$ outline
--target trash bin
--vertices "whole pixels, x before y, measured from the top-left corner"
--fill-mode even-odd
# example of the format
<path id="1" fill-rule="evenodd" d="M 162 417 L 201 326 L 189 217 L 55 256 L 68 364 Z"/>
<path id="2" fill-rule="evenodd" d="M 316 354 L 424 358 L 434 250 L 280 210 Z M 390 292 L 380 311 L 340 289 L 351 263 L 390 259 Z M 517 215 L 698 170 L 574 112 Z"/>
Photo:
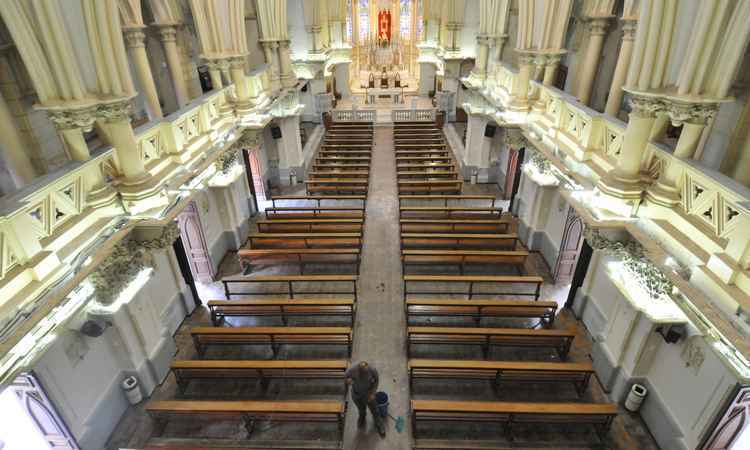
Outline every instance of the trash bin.
<path id="1" fill-rule="evenodd" d="M 645 386 L 638 384 L 634 384 L 631 389 L 626 399 L 625 404 L 625 408 L 629 411 L 634 412 L 638 411 L 644 399 L 648 392 L 647 388 Z"/>
<path id="2" fill-rule="evenodd" d="M 388 416 L 388 409 L 389 399 L 388 395 L 384 392 L 377 392 L 375 395 L 376 409 L 379 415 L 384 418 Z"/>
<path id="3" fill-rule="evenodd" d="M 122 381 L 121 386 L 125 393 L 128 400 L 131 405 L 135 405 L 141 402 L 143 396 L 139 387 L 138 381 L 135 376 L 129 376 Z"/>

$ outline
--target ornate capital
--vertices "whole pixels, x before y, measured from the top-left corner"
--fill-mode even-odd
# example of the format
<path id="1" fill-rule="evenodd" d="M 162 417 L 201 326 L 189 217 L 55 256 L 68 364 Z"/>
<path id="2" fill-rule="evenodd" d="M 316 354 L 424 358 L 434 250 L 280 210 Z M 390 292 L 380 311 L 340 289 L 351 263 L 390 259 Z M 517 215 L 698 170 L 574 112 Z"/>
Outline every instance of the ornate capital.
<path id="1" fill-rule="evenodd" d="M 65 109 L 48 109 L 47 112 L 50 119 L 58 130 L 63 130 L 76 129 L 80 128 L 87 132 L 91 130 L 96 119 L 98 106 L 94 104 L 79 108 Z"/>
<path id="2" fill-rule="evenodd" d="M 596 36 L 594 35 L 602 36 L 606 35 L 607 30 L 611 17 L 610 15 L 606 17 L 591 17 L 587 18 L 587 26 L 591 35 Z"/>
<path id="3" fill-rule="evenodd" d="M 244 56 L 234 56 L 226 59 L 229 68 L 234 69 L 244 69 L 246 61 Z"/>
<path id="4" fill-rule="evenodd" d="M 229 61 L 226 59 L 220 59 L 208 58 L 204 57 L 205 62 L 207 67 L 209 71 L 226 71 L 229 66 Z"/>
<path id="5" fill-rule="evenodd" d="M 162 42 L 166 43 L 167 42 L 176 42 L 177 28 L 176 24 L 154 24 L 157 28 L 158 33 Z"/>
<path id="6" fill-rule="evenodd" d="M 507 128 L 505 134 L 505 143 L 510 147 L 517 149 L 524 147 L 527 147 L 527 142 L 520 129 Z"/>
<path id="7" fill-rule="evenodd" d="M 625 41 L 634 41 L 637 28 L 637 20 L 633 19 L 622 19 L 622 27 L 623 35 L 622 39 Z"/>
<path id="8" fill-rule="evenodd" d="M 679 126 L 684 123 L 701 124 L 705 124 L 716 112 L 718 108 L 718 104 L 704 103 L 681 103 L 666 101 L 665 103 L 666 111 L 674 126 Z"/>
<path id="9" fill-rule="evenodd" d="M 215 162 L 217 170 L 225 174 L 228 174 L 232 171 L 233 167 L 240 164 L 239 152 L 237 148 L 231 148 L 226 151 L 220 156 L 219 156 Z"/>
<path id="10" fill-rule="evenodd" d="M 129 120 L 132 112 L 132 102 L 130 98 L 117 101 L 98 105 L 97 112 L 97 118 L 103 119 L 107 122 L 115 122 L 125 120 Z"/>
<path id="11" fill-rule="evenodd" d="M 146 36 L 144 32 L 145 26 L 140 26 L 136 27 L 123 27 L 123 32 L 128 49 L 129 48 L 145 48 L 145 36 Z"/>
<path id="12" fill-rule="evenodd" d="M 260 138 L 261 136 L 259 132 L 252 130 L 246 130 L 235 143 L 238 148 L 256 148 L 260 146 L 261 142 Z"/>
<path id="13" fill-rule="evenodd" d="M 664 109 L 663 103 L 658 99 L 654 97 L 645 96 L 631 93 L 628 102 L 631 109 L 631 113 L 644 118 L 651 117 L 655 117 L 656 113 Z"/>
<path id="14" fill-rule="evenodd" d="M 488 35 L 478 35 L 476 39 L 477 39 L 477 43 L 480 45 L 491 46 L 493 42 L 496 39 L 492 36 Z"/>
<path id="15" fill-rule="evenodd" d="M 526 50 L 517 50 L 518 54 L 518 57 L 519 65 L 532 65 L 534 62 L 536 55 L 533 53 Z"/>

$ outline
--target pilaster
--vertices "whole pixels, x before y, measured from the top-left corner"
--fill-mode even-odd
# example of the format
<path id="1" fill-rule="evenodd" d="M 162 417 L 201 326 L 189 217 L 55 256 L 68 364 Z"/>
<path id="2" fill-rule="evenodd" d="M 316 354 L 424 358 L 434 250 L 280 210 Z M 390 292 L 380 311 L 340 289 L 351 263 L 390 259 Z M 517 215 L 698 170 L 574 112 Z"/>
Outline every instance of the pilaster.
<path id="1" fill-rule="evenodd" d="M 123 30 L 126 45 L 134 65 L 141 89 L 146 100 L 150 120 L 162 118 L 163 114 L 145 47 L 145 26 L 135 26 L 133 27 L 124 27 Z"/>
<path id="2" fill-rule="evenodd" d="M 177 47 L 177 28 L 180 24 L 172 23 L 157 23 L 153 24 L 157 29 L 158 34 L 164 48 L 168 67 L 170 72 L 178 104 L 180 108 L 189 103 L 188 89 L 184 77 L 179 51 Z"/>
<path id="3" fill-rule="evenodd" d="M 626 80 L 628 70 L 630 65 L 637 26 L 637 21 L 633 18 L 622 18 L 622 30 L 623 32 L 622 41 L 607 101 L 605 108 L 605 113 L 612 116 L 617 117 L 622 103 L 623 96 L 623 92 L 622 88 Z"/>
<path id="4" fill-rule="evenodd" d="M 580 66 L 582 70 L 579 78 L 578 91 L 578 97 L 581 103 L 588 105 L 590 99 L 593 86 L 599 63 L 608 25 L 613 16 L 587 17 L 587 27 L 589 31 L 589 41 L 586 50 L 583 63 Z"/>

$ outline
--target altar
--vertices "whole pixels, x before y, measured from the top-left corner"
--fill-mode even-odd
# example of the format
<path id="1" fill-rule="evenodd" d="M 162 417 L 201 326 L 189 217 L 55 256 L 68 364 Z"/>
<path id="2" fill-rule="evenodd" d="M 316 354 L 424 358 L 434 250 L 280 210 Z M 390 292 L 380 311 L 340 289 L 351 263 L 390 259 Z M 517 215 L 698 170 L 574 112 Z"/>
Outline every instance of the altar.
<path id="1" fill-rule="evenodd" d="M 375 104 L 377 99 L 383 97 L 390 97 L 393 103 L 404 103 L 404 92 L 403 88 L 368 88 L 366 91 L 366 103 L 371 104 Z"/>

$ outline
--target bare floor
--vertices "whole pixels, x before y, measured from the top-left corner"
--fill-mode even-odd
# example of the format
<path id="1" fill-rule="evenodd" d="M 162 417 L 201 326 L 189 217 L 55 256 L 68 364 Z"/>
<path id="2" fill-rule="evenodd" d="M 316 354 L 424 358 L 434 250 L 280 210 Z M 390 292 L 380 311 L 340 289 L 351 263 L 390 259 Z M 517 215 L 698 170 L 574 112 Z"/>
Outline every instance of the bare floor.
<path id="1" fill-rule="evenodd" d="M 366 218 L 352 361 L 367 360 L 380 371 L 380 389 L 390 395 L 389 410 L 394 418 L 404 417 L 406 426 L 400 433 L 394 427 L 394 419 L 388 419 L 388 432 L 385 440 L 377 435 L 370 419 L 364 431 L 357 429 L 356 407 L 349 405 L 343 444 L 345 450 L 410 449 L 412 444 L 409 415 L 409 398 L 434 399 L 533 401 L 609 401 L 595 378 L 581 400 L 572 387 L 540 384 L 506 385 L 497 393 L 487 384 L 479 382 L 418 381 L 410 393 L 406 369 L 405 320 L 402 299 L 401 265 L 399 255 L 398 208 L 391 127 L 377 127 L 376 131 Z M 500 428 L 485 424 L 451 424 L 447 426 L 420 426 L 420 438 L 432 448 L 461 448 L 465 449 L 502 448 L 632 449 L 647 450 L 658 448 L 639 417 L 623 409 L 615 421 L 608 436 L 601 442 L 591 429 L 566 426 L 520 426 L 514 429 L 514 442 L 507 441 Z M 276 447 L 331 448 L 336 446 L 336 428 L 328 425 L 304 426 L 296 424 L 259 426 L 250 441 L 246 440 L 246 432 L 238 421 L 170 422 L 161 440 L 184 442 L 173 438 L 203 439 L 202 445 L 232 448 L 266 445 Z M 343 387 L 337 382 L 308 382 L 278 381 L 263 389 L 253 381 L 192 382 L 185 394 L 178 394 L 174 378 L 171 374 L 152 395 L 153 399 L 189 398 L 200 399 L 339 399 L 343 394 Z M 153 423 L 144 410 L 144 402 L 129 409 L 108 442 L 107 449 L 143 448 L 152 436 Z M 570 362 L 590 360 L 591 342 L 584 327 L 564 308 L 555 322 L 555 328 L 576 330 L 577 334 L 569 358 Z M 176 358 L 196 358 L 189 334 L 191 326 L 211 324 L 206 309 L 200 306 L 184 323 L 175 336 L 178 349 Z M 552 284 L 548 268 L 538 254 L 533 254 L 524 271 L 545 277 L 542 298 L 555 300 L 562 306 L 567 296 L 567 287 Z M 445 359 L 482 359 L 480 350 L 469 347 L 453 348 L 413 348 L 413 357 L 433 357 Z M 338 349 L 288 346 L 278 358 L 346 358 L 345 351 Z M 541 349 L 495 349 L 489 357 L 498 359 L 554 361 L 556 356 Z M 272 358 L 270 350 L 259 348 L 222 348 L 209 350 L 205 358 Z M 200 288 L 203 301 L 224 298 L 220 282 Z M 265 274 L 298 273 L 298 268 L 291 266 L 256 267 L 253 273 Z M 221 276 L 240 272 L 234 253 L 229 253 L 222 264 Z M 228 325 L 281 325 L 272 320 L 232 319 Z M 466 185 L 465 193 L 499 193 L 494 185 Z M 350 273 L 350 268 L 332 269 L 309 267 L 304 273 Z M 486 326 L 521 326 L 526 324 L 495 321 Z M 320 319 L 302 319 L 291 324 L 318 324 Z M 451 273 L 452 268 L 446 267 L 438 273 Z M 477 268 L 478 273 L 497 273 Z M 325 324 L 336 324 L 336 320 L 326 320 Z"/>

